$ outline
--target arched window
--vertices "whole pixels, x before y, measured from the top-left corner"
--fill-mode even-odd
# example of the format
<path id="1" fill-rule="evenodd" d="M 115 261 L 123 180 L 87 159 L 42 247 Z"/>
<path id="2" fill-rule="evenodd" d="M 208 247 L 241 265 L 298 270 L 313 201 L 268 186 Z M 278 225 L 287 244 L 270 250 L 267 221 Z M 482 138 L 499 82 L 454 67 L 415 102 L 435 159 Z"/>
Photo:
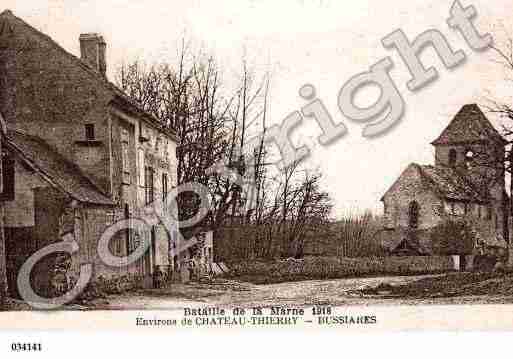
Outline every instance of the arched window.
<path id="1" fill-rule="evenodd" d="M 454 166 L 456 165 L 457 155 L 457 151 L 454 149 L 450 149 L 449 154 L 449 162 L 448 160 L 449 166 Z"/>
<path id="2" fill-rule="evenodd" d="M 465 165 L 467 169 L 471 169 L 473 167 L 474 159 L 474 152 L 471 150 L 467 150 L 465 154 Z"/>
<path id="3" fill-rule="evenodd" d="M 418 228 L 419 222 L 419 215 L 420 209 L 419 205 L 417 201 L 413 201 L 409 203 L 408 216 L 408 223 L 409 227 L 414 229 Z"/>

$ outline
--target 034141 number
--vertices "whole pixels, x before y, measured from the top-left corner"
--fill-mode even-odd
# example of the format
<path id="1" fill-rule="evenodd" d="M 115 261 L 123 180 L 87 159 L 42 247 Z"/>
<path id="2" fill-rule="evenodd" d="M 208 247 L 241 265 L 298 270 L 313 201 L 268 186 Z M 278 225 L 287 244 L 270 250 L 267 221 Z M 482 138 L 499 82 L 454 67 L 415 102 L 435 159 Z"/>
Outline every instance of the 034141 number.
<path id="1" fill-rule="evenodd" d="M 11 346 L 11 350 L 14 352 L 38 352 L 42 351 L 42 344 L 38 343 L 12 343 Z"/>

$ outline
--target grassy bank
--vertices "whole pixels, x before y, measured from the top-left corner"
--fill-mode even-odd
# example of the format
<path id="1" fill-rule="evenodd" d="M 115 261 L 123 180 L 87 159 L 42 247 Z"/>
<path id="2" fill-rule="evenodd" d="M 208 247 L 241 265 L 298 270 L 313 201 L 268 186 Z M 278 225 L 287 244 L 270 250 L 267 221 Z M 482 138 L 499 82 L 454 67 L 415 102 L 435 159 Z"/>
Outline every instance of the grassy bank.
<path id="1" fill-rule="evenodd" d="M 373 288 L 365 288 L 359 291 L 363 295 L 387 297 L 392 298 L 394 297 L 410 299 L 442 298 L 464 296 L 513 296 L 513 274 L 495 273 L 452 273 L 437 277 L 427 278 L 420 279 L 409 284 L 395 286 L 387 284 L 382 284 Z"/>

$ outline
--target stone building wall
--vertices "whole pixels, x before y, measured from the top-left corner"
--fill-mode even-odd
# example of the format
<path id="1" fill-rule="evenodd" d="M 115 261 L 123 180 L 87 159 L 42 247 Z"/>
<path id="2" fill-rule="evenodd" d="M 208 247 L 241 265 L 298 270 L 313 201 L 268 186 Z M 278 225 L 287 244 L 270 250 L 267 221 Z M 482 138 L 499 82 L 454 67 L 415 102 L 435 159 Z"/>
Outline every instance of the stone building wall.
<path id="1" fill-rule="evenodd" d="M 409 221 L 409 206 L 412 201 L 416 201 L 419 205 L 419 216 L 418 229 L 426 229 L 437 225 L 441 220 L 439 215 L 439 211 L 443 204 L 441 200 L 436 195 L 430 187 L 423 183 L 421 175 L 415 165 L 410 165 L 403 173 L 383 199 L 385 210 L 385 225 L 387 228 L 408 227 Z"/>
<path id="2" fill-rule="evenodd" d="M 167 233 L 162 227 L 155 228 L 155 239 L 153 248 L 147 256 L 127 268 L 112 268 L 103 264 L 97 254 L 97 245 L 101 235 L 114 220 L 124 219 L 127 204 L 131 216 L 139 217 L 145 204 L 144 166 L 151 165 L 155 168 L 154 189 L 155 199 L 162 199 L 162 173 L 168 174 L 168 193 L 176 184 L 176 142 L 169 135 L 146 123 L 147 118 L 138 113 L 132 113 L 116 100 L 116 93 L 103 76 L 67 52 L 45 35 L 35 30 L 8 11 L 0 15 L 0 93 L 0 111 L 4 116 L 9 127 L 21 130 L 29 135 L 40 137 L 71 163 L 76 166 L 116 204 L 116 208 L 102 207 L 89 204 L 78 205 L 74 210 L 75 221 L 72 235 L 80 246 L 79 254 L 75 256 L 73 266 L 75 273 L 81 264 L 94 263 L 94 275 L 108 277 L 130 273 L 151 275 L 154 265 L 169 266 L 169 240 Z M 36 206 L 33 196 L 33 188 L 24 183 L 35 176 L 21 171 L 22 175 L 17 177 L 17 201 L 8 205 L 7 217 L 12 221 L 23 218 L 19 212 L 25 212 L 29 219 L 35 216 Z M 130 180 L 127 184 L 123 177 L 121 136 L 122 128 L 130 132 L 129 158 Z M 120 256 L 127 254 L 127 241 L 125 233 L 118 233 L 111 243 Z M 86 125 L 94 125 L 94 140 L 86 139 Z M 142 128 L 149 138 L 141 142 Z M 140 236 L 151 236 L 151 232 L 147 231 Z M 42 190 L 49 186 L 45 183 L 40 186 Z"/>
<path id="3" fill-rule="evenodd" d="M 15 127 L 29 134 L 43 138 L 62 155 L 72 162 L 77 163 L 105 192 L 110 192 L 109 131 L 109 104 L 112 99 L 112 93 L 106 88 L 105 83 L 75 58 L 46 36 L 36 32 L 21 21 L 11 16 L 6 19 L 5 14 L 0 21 L 8 21 L 13 31 L 9 35 L 8 42 L 13 52 L 8 63 L 9 86 L 6 96 L 10 97 L 1 101 L 3 106 L 0 110 L 4 113 L 9 127 Z M 95 134 L 98 141 L 94 146 L 85 146 L 85 124 L 95 124 Z M 43 127 L 41 121 L 45 123 Z"/>
<path id="4" fill-rule="evenodd" d="M 504 158 L 504 147 L 488 144 L 484 145 L 478 144 L 459 144 L 455 145 L 439 145 L 435 147 L 435 165 L 440 165 L 449 166 L 449 152 L 453 149 L 456 153 L 456 168 L 463 173 L 466 173 L 475 185 L 479 187 L 484 192 L 488 191 L 491 197 L 490 201 L 491 219 L 496 227 L 497 232 L 504 236 L 509 236 L 506 221 L 504 202 L 505 198 L 505 178 L 504 173 L 490 165 L 494 160 L 499 161 Z M 465 156 L 468 151 L 472 151 L 476 157 L 475 162 L 469 169 L 465 164 Z M 478 163 L 485 164 L 479 167 Z"/>
<path id="5" fill-rule="evenodd" d="M 44 181 L 38 174 L 28 170 L 17 161 L 14 169 L 16 169 L 15 194 L 14 200 L 5 202 L 5 231 L 6 235 L 9 284 L 11 294 L 16 296 L 17 290 L 17 274 L 22 264 L 37 251 L 51 244 L 61 241 L 65 233 L 73 232 L 73 227 L 62 221 L 62 214 L 70 210 L 71 200 Z M 32 272 L 31 280 L 34 290 L 41 295 L 48 295 L 51 291 L 51 281 L 55 263 L 56 255 L 51 255 L 38 262 Z"/>

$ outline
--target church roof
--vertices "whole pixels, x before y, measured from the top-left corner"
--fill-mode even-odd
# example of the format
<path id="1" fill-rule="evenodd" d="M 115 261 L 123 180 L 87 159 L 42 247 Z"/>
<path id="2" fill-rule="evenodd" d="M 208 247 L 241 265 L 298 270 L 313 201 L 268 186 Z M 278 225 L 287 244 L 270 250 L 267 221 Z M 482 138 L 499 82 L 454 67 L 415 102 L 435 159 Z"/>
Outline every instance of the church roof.
<path id="1" fill-rule="evenodd" d="M 486 117 L 477 104 L 468 104 L 463 106 L 453 119 L 436 140 L 431 143 L 434 145 L 442 145 L 483 141 L 491 140 L 495 142 L 505 142 L 504 138 L 503 138 Z"/>
<path id="2" fill-rule="evenodd" d="M 399 177 L 394 183 L 386 192 L 381 199 L 383 202 L 387 194 L 397 190 L 396 186 L 406 174 L 408 170 L 414 168 L 419 174 L 423 183 L 433 190 L 440 198 L 454 201 L 486 203 L 488 199 L 477 191 L 470 179 L 466 177 L 461 171 L 447 166 L 420 165 L 412 162 L 408 167 Z"/>
<path id="3" fill-rule="evenodd" d="M 446 199 L 457 201 L 482 202 L 486 202 L 486 200 L 473 186 L 469 179 L 455 169 L 450 167 L 442 166 L 420 165 L 416 165 L 420 173 L 429 185 L 441 196 Z"/>

